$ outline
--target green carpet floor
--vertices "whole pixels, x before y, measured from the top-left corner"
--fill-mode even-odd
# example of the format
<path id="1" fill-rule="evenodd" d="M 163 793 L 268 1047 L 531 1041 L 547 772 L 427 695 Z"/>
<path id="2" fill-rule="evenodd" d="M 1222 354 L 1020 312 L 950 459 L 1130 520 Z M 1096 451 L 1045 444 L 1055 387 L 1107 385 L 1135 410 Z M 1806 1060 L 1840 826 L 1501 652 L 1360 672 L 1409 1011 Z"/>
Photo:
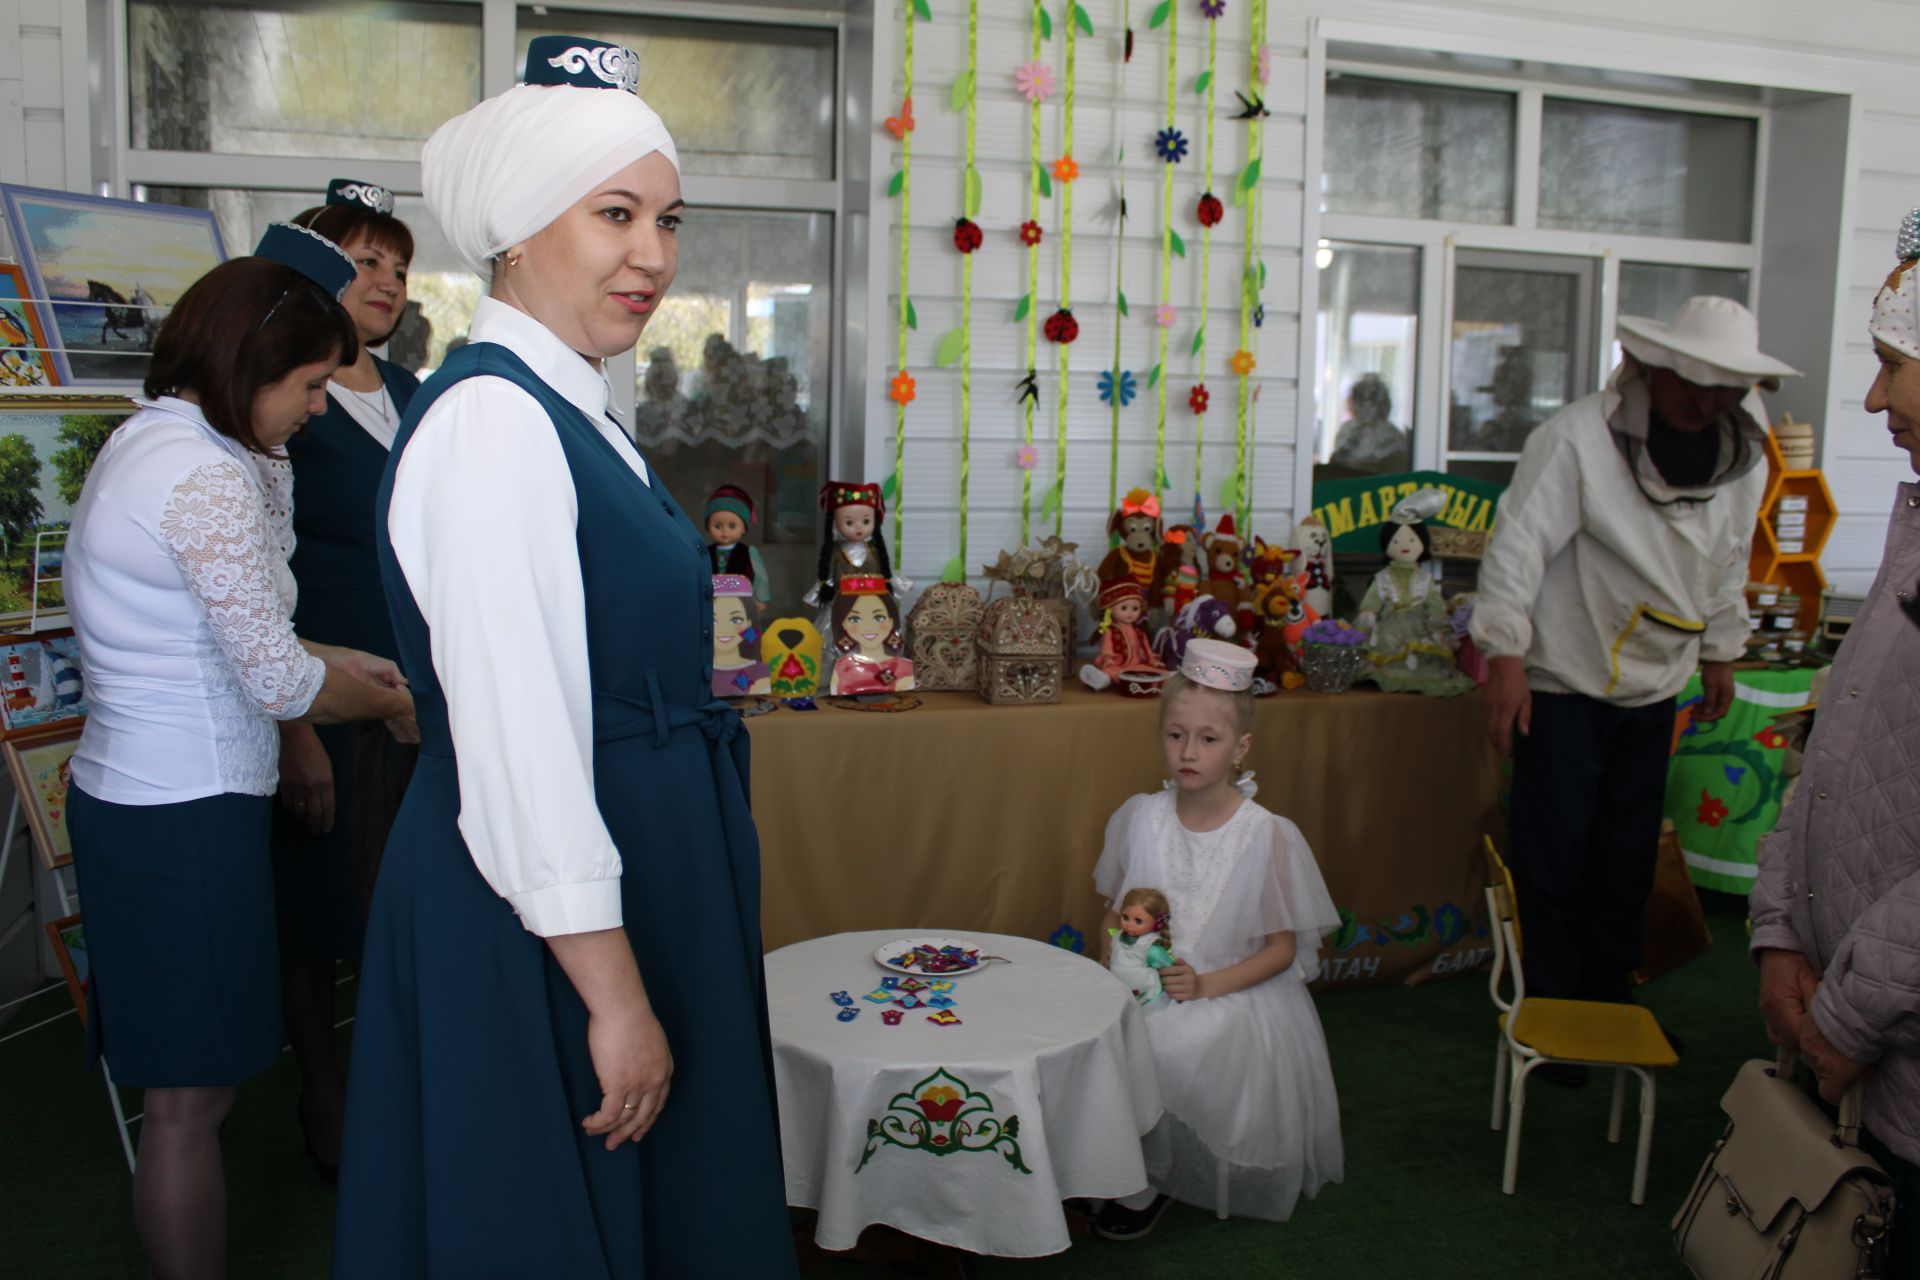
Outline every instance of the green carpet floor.
<path id="1" fill-rule="evenodd" d="M 1708 894 L 1707 910 L 1717 943 L 1710 954 L 1642 989 L 1642 999 L 1687 1046 L 1681 1066 L 1661 1076 L 1648 1205 L 1636 1210 L 1628 1202 L 1633 1153 L 1631 1108 L 1626 1139 L 1615 1147 L 1604 1141 L 1609 1091 L 1601 1079 L 1580 1092 L 1532 1085 L 1516 1197 L 1499 1194 L 1503 1136 L 1488 1129 L 1495 1029 L 1483 976 L 1407 988 L 1341 992 L 1319 1000 L 1341 1097 L 1347 1180 L 1300 1206 L 1290 1224 L 1228 1221 L 1176 1205 L 1150 1237 L 1126 1246 L 1089 1238 L 1062 1255 L 1034 1261 L 981 1261 L 982 1280 L 1130 1275 L 1160 1280 L 1369 1276 L 1461 1280 L 1494 1275 L 1565 1278 L 1684 1278 L 1667 1237 L 1667 1223 L 1723 1121 L 1716 1103 L 1742 1060 L 1768 1054 L 1755 1009 L 1756 980 L 1745 958 L 1744 900 Z M 73 1017 L 0 1044 L 0 1275 L 71 1280 L 145 1275 L 131 1219 L 129 1186 L 103 1088 L 79 1067 L 82 1037 Z M 285 1054 L 275 1071 L 246 1087 L 225 1131 L 234 1277 L 295 1280 L 326 1275 L 332 1198 L 309 1171 L 293 1116 L 299 1081 Z M 896 1271 L 835 1260 L 809 1273 L 824 1280 L 874 1280 Z M 0 1033 L 17 1030 L 60 1009 L 65 995 L 47 993 L 29 1002 Z"/>

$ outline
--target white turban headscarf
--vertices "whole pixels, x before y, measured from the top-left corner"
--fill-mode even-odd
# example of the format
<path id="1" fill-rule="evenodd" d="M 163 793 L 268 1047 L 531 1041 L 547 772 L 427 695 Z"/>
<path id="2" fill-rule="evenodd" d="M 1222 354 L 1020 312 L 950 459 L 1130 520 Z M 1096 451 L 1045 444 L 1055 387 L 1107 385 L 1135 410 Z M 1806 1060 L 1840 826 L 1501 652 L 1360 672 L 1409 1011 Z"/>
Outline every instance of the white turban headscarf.
<path id="1" fill-rule="evenodd" d="M 1912 359 L 1920 359 L 1920 271 L 1915 270 L 1916 259 L 1920 257 L 1920 208 L 1909 213 L 1903 221 L 1897 247 L 1900 264 L 1888 278 L 1875 298 L 1869 331 L 1872 338 Z"/>
<path id="2" fill-rule="evenodd" d="M 545 228 L 609 176 L 657 150 L 678 169 L 677 151 L 661 117 L 634 93 L 615 88 L 519 84 L 447 121 L 430 136 L 421 155 L 425 201 L 463 262 L 484 280 L 491 279 L 491 258 Z"/>

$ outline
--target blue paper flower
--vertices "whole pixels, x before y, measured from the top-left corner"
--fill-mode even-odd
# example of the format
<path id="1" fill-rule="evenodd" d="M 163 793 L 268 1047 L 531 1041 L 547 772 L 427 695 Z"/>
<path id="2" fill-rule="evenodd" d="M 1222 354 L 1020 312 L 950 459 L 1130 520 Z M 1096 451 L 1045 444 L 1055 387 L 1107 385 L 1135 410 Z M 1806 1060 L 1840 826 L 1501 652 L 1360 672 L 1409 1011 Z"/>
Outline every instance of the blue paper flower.
<path id="1" fill-rule="evenodd" d="M 1047 938 L 1050 944 L 1078 954 L 1084 954 L 1085 939 L 1083 934 L 1068 923 L 1064 923 Z"/>
<path id="2" fill-rule="evenodd" d="M 1179 130 L 1171 127 L 1159 131 L 1156 137 L 1156 149 L 1161 158 L 1168 163 L 1178 163 L 1183 160 L 1188 150 L 1188 142 Z"/>
<path id="3" fill-rule="evenodd" d="M 1117 391 L 1120 407 L 1127 407 L 1137 395 L 1138 391 L 1136 379 L 1130 371 L 1120 371 L 1117 382 L 1113 371 L 1104 371 L 1099 375 L 1098 385 L 1100 398 L 1103 403 L 1112 404 Z"/>

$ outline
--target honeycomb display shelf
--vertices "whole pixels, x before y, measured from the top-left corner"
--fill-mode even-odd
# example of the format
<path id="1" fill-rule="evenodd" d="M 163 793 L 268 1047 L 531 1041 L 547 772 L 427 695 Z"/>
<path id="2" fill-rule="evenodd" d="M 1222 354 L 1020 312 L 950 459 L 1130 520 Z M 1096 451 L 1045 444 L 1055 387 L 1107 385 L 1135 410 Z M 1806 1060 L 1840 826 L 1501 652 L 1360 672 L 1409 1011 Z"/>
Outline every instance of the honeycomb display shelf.
<path id="1" fill-rule="evenodd" d="M 1749 562 L 1749 583 L 1773 585 L 1795 594 L 1800 602 L 1795 627 L 1811 635 L 1817 629 L 1826 581 L 1819 560 L 1834 524 L 1835 502 L 1819 468 L 1787 470 L 1776 434 L 1769 430 L 1764 438 L 1768 480 L 1758 517 Z M 1799 551 L 1783 553 L 1777 522 L 1782 514 L 1805 513 Z"/>

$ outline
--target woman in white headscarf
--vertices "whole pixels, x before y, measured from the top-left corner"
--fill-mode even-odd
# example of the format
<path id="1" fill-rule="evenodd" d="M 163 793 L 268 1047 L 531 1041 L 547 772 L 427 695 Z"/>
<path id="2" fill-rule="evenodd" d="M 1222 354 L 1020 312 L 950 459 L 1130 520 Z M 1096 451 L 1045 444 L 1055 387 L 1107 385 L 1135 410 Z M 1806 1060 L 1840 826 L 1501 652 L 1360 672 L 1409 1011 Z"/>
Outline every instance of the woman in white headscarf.
<path id="1" fill-rule="evenodd" d="M 632 52 L 590 40 L 543 36 L 528 50 L 528 80 L 442 126 L 423 151 L 425 198 L 465 261 L 491 280 L 465 345 L 416 394 L 398 434 L 377 511 L 384 587 L 419 710 L 421 757 L 379 873 L 368 931 L 352 1063 L 334 1259 L 336 1277 L 792 1275 L 796 1268 L 784 1203 L 761 964 L 757 840 L 747 804 L 746 741 L 736 713 L 711 699 L 711 577 L 704 541 L 609 414 L 603 361 L 633 347 L 675 273 L 680 202 L 677 160 L 664 124 L 634 93 L 639 67 Z"/>

